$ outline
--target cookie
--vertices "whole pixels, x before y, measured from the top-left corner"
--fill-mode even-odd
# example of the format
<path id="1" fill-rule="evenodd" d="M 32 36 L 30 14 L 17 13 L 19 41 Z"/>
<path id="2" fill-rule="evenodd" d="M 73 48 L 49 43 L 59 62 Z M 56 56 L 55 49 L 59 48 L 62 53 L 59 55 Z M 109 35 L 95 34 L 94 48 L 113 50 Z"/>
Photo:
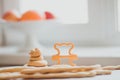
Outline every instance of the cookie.
<path id="1" fill-rule="evenodd" d="M 42 57 L 44 56 L 39 56 L 41 57 L 32 57 L 31 56 L 30 61 L 37 61 L 45 59 Z"/>
<path id="2" fill-rule="evenodd" d="M 41 53 L 39 49 L 37 48 L 34 49 L 30 51 L 30 56 L 33 57 L 37 57 L 41 56 Z"/>
<path id="3" fill-rule="evenodd" d="M 98 70 L 94 70 L 90 72 L 95 72 L 97 76 L 98 75 L 108 75 L 112 73 L 112 71 L 110 70 L 104 70 L 100 69 L 102 70 L 99 69 Z"/>
<path id="4" fill-rule="evenodd" d="M 61 64 L 59 65 L 51 65 L 51 67 L 73 67 L 71 65 Z"/>
<path id="5" fill-rule="evenodd" d="M 36 78 L 43 79 L 43 78 L 47 79 L 48 77 L 48 79 L 53 78 L 79 78 L 88 77 L 92 77 L 96 75 L 96 73 L 94 72 L 77 72 L 75 73 L 66 72 L 62 73 L 55 73 L 45 74 L 37 73 L 30 75 L 32 74 L 22 74 L 22 77 L 25 78 Z"/>
<path id="6" fill-rule="evenodd" d="M 46 60 L 40 60 L 38 61 L 31 61 L 27 63 L 27 66 L 31 66 L 38 67 L 43 67 L 48 65 L 46 64 L 48 64 Z"/>
<path id="7" fill-rule="evenodd" d="M 116 68 L 116 70 L 120 70 L 120 65 L 117 65 Z"/>
<path id="8" fill-rule="evenodd" d="M 65 67 L 67 66 L 62 66 L 58 65 L 60 66 L 55 67 L 57 66 L 45 67 L 38 68 L 40 67 L 33 69 L 25 69 L 20 72 L 24 74 L 38 73 L 36 72 L 43 73 L 53 73 L 66 72 L 83 72 L 93 70 L 98 68 L 97 64 L 96 66 L 71 66 L 73 67 L 69 66 Z"/>
<path id="9" fill-rule="evenodd" d="M 0 68 L 0 73 L 7 72 L 19 72 L 24 69 L 26 68 L 22 66 L 13 66 L 15 67 L 10 67 Z"/>
<path id="10" fill-rule="evenodd" d="M 22 78 L 22 74 L 18 73 L 20 72 L 16 72 L 10 73 L 11 72 L 8 72 L 4 73 L 0 73 L 0 80 L 6 79 L 4 80 L 8 79 L 21 78 Z"/>
<path id="11" fill-rule="evenodd" d="M 103 67 L 103 70 L 115 70 L 116 68 L 116 66 L 107 66 Z"/>

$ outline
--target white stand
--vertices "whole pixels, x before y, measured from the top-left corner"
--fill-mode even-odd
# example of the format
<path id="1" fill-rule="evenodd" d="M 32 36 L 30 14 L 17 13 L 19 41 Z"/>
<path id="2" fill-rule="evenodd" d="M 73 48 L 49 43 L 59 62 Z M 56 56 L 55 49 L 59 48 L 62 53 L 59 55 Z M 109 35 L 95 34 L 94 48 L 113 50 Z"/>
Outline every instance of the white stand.
<path id="1" fill-rule="evenodd" d="M 18 22 L 10 22 L 10 25 L 12 26 L 9 26 L 15 29 L 19 30 L 25 33 L 26 37 L 25 43 L 23 48 L 22 46 L 22 48 L 18 51 L 21 52 L 25 52 L 35 48 L 40 48 L 40 51 L 42 49 L 46 50 L 45 49 L 39 42 L 38 36 L 39 38 L 40 36 L 39 35 L 42 28 L 47 28 L 51 26 L 56 26 L 57 27 L 59 23 L 54 20 L 49 20 L 45 21 L 32 21 Z"/>
<path id="2" fill-rule="evenodd" d="M 41 28 L 44 23 L 41 21 L 27 21 L 25 22 L 12 23 L 11 27 L 13 27 L 13 28 L 21 31 L 24 32 L 26 37 L 24 46 L 20 48 L 19 52 L 26 52 L 27 50 L 27 52 L 32 49 L 37 48 L 43 49 L 44 47 L 41 45 L 40 45 L 38 37 L 38 34 L 41 34 L 39 33 Z"/>

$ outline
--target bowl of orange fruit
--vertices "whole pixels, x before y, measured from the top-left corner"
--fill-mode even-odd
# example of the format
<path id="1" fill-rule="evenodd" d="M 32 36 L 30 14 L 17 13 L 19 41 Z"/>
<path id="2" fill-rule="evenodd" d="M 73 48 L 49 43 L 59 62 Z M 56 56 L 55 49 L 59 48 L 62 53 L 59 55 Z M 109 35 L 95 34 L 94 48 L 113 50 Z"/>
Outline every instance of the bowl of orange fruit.
<path id="1" fill-rule="evenodd" d="M 21 15 L 17 12 L 12 10 L 10 11 L 8 11 L 3 14 L 2 19 L 6 21 L 5 22 L 6 27 L 10 27 L 21 31 L 25 33 L 26 37 L 26 42 L 25 46 L 20 49 L 20 51 L 26 51 L 30 50 L 34 48 L 41 48 L 41 45 L 39 43 L 38 35 L 40 31 L 42 28 L 46 28 L 50 26 L 54 26 L 54 25 L 58 24 L 58 23 L 55 16 L 50 11 L 46 11 L 45 10 L 44 15 L 40 15 L 37 11 L 33 10 L 29 10 L 24 13 Z"/>

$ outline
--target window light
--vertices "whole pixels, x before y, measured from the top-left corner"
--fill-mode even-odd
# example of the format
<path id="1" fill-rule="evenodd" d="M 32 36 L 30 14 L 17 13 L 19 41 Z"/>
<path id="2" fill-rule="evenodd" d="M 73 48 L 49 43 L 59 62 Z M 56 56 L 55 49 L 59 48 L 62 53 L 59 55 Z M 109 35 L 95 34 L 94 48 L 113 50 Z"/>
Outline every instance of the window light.
<path id="1" fill-rule="evenodd" d="M 39 12 L 48 11 L 52 12 L 58 19 L 60 21 L 66 24 L 81 24 L 79 23 L 83 24 L 88 23 L 88 4 L 87 0 L 20 0 L 20 10 L 22 13 L 26 11 L 27 10 L 31 9 L 34 10 L 32 9 L 39 11 Z"/>

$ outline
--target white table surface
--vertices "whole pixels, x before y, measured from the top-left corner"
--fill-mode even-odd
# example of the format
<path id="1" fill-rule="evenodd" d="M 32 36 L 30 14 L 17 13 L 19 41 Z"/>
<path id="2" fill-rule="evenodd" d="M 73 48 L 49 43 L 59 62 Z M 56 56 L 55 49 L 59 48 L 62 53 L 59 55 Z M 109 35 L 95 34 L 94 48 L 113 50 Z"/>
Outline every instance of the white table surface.
<path id="1" fill-rule="evenodd" d="M 80 60 L 75 61 L 76 64 L 81 65 L 89 65 L 100 64 L 104 66 L 105 65 L 120 65 L 120 47 L 76 47 L 73 49 L 73 53 L 78 55 L 79 59 Z M 18 48 L 12 47 L 4 47 L 0 48 L 0 65 L 19 65 L 23 64 L 22 65 L 26 63 L 29 59 L 29 52 L 27 52 L 21 53 L 17 52 Z M 46 48 L 45 50 L 41 49 L 40 49 L 42 53 L 42 54 L 49 63 L 52 64 L 52 63 L 54 64 L 51 60 L 51 56 L 56 54 L 56 50 L 53 49 L 55 48 Z"/>

